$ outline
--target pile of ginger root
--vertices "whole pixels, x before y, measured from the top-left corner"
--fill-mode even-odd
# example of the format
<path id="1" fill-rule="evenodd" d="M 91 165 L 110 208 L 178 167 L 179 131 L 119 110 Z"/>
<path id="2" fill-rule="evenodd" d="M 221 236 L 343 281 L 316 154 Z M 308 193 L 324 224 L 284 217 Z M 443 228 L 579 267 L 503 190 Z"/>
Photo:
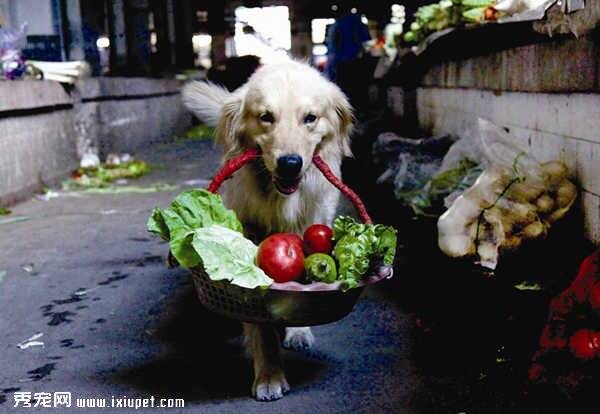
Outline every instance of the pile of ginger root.
<path id="1" fill-rule="evenodd" d="M 489 168 L 484 171 L 473 185 L 462 194 L 438 220 L 438 243 L 441 250 L 450 257 L 476 257 L 482 266 L 491 269 L 496 269 L 500 252 L 518 249 L 525 240 L 542 238 L 546 235 L 551 225 L 567 213 L 577 198 L 577 186 L 570 180 L 567 166 L 560 161 L 551 161 L 540 164 L 534 173 L 521 175 L 509 170 L 498 168 Z"/>

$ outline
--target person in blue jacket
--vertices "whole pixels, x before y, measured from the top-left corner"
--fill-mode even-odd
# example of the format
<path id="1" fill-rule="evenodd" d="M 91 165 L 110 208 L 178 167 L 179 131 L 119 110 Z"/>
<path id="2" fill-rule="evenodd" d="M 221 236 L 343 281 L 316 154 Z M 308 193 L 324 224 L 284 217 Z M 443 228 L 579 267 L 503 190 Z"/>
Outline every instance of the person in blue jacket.
<path id="1" fill-rule="evenodd" d="M 339 6 L 339 16 L 334 24 L 329 29 L 327 35 L 327 47 L 329 56 L 328 63 L 328 74 L 330 79 L 334 81 L 338 80 L 340 66 L 345 66 L 348 62 L 352 62 L 361 57 L 364 51 L 364 44 L 372 39 L 367 25 L 362 22 L 360 16 L 356 13 L 356 9 L 352 9 L 350 5 L 346 3 Z"/>

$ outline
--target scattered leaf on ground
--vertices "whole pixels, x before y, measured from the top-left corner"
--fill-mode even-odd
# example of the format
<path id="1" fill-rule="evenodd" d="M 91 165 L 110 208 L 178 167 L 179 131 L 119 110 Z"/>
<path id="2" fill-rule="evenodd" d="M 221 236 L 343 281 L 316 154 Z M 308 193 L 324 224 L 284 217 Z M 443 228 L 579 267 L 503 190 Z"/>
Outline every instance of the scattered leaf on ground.
<path id="1" fill-rule="evenodd" d="M 3 215 L 7 215 L 11 214 L 11 210 L 8 210 L 10 209 L 4 207 L 0 207 L 0 216 Z"/>
<path id="2" fill-rule="evenodd" d="M 30 217 L 26 216 L 15 216 L 17 217 L 12 217 L 8 218 L 0 219 L 0 225 L 4 224 L 8 224 L 20 222 L 30 220 Z"/>
<path id="3" fill-rule="evenodd" d="M 215 130 L 213 127 L 209 127 L 205 125 L 198 125 L 192 127 L 185 132 L 180 136 L 176 137 L 176 141 L 193 140 L 211 140 L 214 138 Z"/>
<path id="4" fill-rule="evenodd" d="M 142 194 L 147 193 L 151 193 L 165 191 L 175 191 L 178 187 L 173 185 L 165 184 L 156 184 L 150 187 L 130 186 L 115 186 L 103 188 L 90 188 L 80 191 L 80 193 L 85 194 L 112 194 L 135 193 Z"/>
<path id="5" fill-rule="evenodd" d="M 55 191 L 47 189 L 42 195 L 37 195 L 36 198 L 43 201 L 48 201 L 52 199 L 57 198 L 59 197 L 59 193 Z"/>
<path id="6" fill-rule="evenodd" d="M 150 167 L 146 162 L 139 160 L 133 160 L 118 164 L 102 164 L 96 167 L 82 167 L 72 173 L 70 179 L 63 182 L 63 190 L 76 190 L 94 188 L 104 188 L 109 187 L 111 183 L 115 182 L 120 183 L 127 183 L 129 179 L 136 179 L 146 174 L 150 171 Z"/>
<path id="7" fill-rule="evenodd" d="M 202 188 L 206 187 L 210 184 L 210 180 L 202 179 L 190 179 L 192 180 L 187 180 L 183 183 L 187 186 Z"/>
<path id="8" fill-rule="evenodd" d="M 524 281 L 519 284 L 515 285 L 515 289 L 516 288 L 520 290 L 528 290 L 537 291 L 542 290 L 542 286 L 540 284 L 532 282 L 531 282 Z"/>
<path id="9" fill-rule="evenodd" d="M 24 350 L 30 347 L 37 346 L 45 346 L 44 342 L 38 341 L 36 340 L 43 336 L 43 333 L 37 333 L 35 334 L 29 338 L 17 344 L 17 347 L 21 349 L 22 350 Z"/>

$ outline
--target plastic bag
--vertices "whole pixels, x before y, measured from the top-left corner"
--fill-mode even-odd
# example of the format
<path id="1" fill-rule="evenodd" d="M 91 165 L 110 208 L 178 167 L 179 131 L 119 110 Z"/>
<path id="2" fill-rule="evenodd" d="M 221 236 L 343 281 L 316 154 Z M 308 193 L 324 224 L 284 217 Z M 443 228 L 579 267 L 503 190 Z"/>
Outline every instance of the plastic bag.
<path id="1" fill-rule="evenodd" d="M 482 163 L 486 169 L 469 189 L 455 200 L 449 208 L 438 220 L 438 243 L 441 250 L 450 257 L 476 256 L 482 266 L 493 269 L 497 266 L 499 254 L 503 250 L 513 250 L 519 248 L 524 240 L 544 237 L 551 225 L 569 210 L 577 195 L 577 188 L 568 178 L 568 169 L 561 161 L 552 161 L 540 164 L 521 149 L 508 143 L 510 139 L 507 132 L 487 121 L 479 119 L 478 125 L 481 144 Z"/>
<path id="2" fill-rule="evenodd" d="M 21 49 L 26 45 L 26 33 L 27 25 L 23 24 L 20 29 L 0 28 L 0 73 L 5 79 L 12 80 L 21 78 L 26 73 L 27 69 L 25 62 L 21 54 Z"/>
<path id="3" fill-rule="evenodd" d="M 409 205 L 412 197 L 418 192 L 423 189 L 426 184 L 439 170 L 443 157 L 455 140 L 451 136 L 446 136 L 417 139 L 402 138 L 392 133 L 384 133 L 379 135 L 373 146 L 373 158 L 375 163 L 387 167 L 377 180 L 377 184 L 388 183 L 393 184 L 396 197 L 402 202 Z"/>

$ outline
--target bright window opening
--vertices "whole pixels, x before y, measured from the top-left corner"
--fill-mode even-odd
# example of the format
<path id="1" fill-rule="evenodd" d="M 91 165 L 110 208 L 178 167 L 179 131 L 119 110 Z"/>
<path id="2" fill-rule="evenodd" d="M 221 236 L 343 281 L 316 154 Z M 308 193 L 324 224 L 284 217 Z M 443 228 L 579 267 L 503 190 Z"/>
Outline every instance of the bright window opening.
<path id="1" fill-rule="evenodd" d="M 205 68 L 210 68 L 212 64 L 211 59 L 211 54 L 212 36 L 205 34 L 195 34 L 192 38 L 193 47 L 196 57 L 195 66 L 201 66 Z"/>
<path id="2" fill-rule="evenodd" d="M 312 39 L 313 44 L 321 44 L 326 42 L 327 27 L 335 22 L 335 19 L 331 18 L 319 18 L 317 19 L 313 19 L 311 23 Z"/>
<path id="3" fill-rule="evenodd" d="M 236 19 L 234 40 L 235 44 L 235 52 L 236 56 L 253 55 L 260 57 L 262 62 L 266 64 L 280 62 L 289 59 L 289 51 L 291 48 L 291 26 L 289 18 L 289 11 L 287 6 L 272 6 L 268 7 L 258 7 L 254 8 L 238 7 L 235 12 Z"/>

